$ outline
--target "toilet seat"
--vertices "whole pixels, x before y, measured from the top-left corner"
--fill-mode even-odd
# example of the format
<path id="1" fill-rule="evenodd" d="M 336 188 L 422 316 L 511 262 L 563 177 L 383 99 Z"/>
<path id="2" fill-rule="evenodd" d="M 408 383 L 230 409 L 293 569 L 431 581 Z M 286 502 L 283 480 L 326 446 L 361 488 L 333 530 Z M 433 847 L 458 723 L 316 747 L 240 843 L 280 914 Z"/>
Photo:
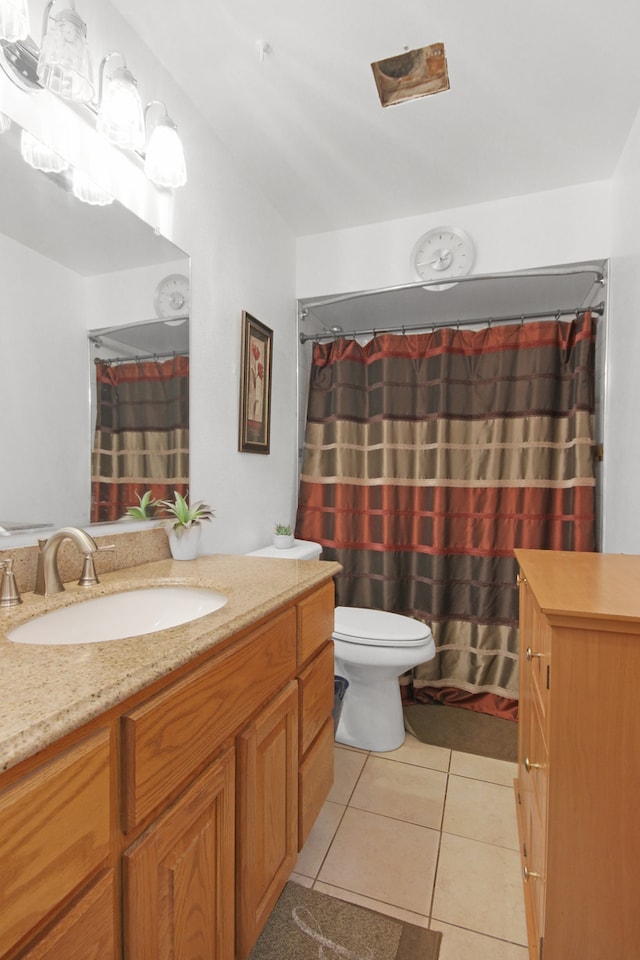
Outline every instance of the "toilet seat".
<path id="1" fill-rule="evenodd" d="M 392 646 L 409 647 L 421 645 L 431 636 L 431 632 L 425 624 L 409 617 L 384 611 L 355 607 L 343 607 L 339 606 L 335 608 L 333 638 L 349 643 L 376 646 Z"/>

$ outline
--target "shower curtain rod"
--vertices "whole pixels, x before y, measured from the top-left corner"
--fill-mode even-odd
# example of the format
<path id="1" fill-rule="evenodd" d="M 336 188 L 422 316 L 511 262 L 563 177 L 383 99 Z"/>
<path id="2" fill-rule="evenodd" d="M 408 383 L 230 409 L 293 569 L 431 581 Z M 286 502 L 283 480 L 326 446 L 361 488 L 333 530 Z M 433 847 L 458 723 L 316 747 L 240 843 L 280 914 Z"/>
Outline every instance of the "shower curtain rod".
<path id="1" fill-rule="evenodd" d="M 322 341 L 364 336 L 375 336 L 380 333 L 391 333 L 398 332 L 405 333 L 428 329 L 433 330 L 440 327 L 455 327 L 480 325 L 485 324 L 489 326 L 495 323 L 502 323 L 518 321 L 523 322 L 536 319 L 555 318 L 589 311 L 600 315 L 604 314 L 604 302 L 590 307 L 581 307 L 570 309 L 548 310 L 543 312 L 525 313 L 509 316 L 477 318 L 455 321 L 425 322 L 414 325 L 398 325 L 387 327 L 378 327 L 365 330 L 352 331 L 345 333 L 334 333 L 330 332 L 313 334 L 300 334 L 299 338 L 301 345 L 310 340 L 318 343 Z"/>
<path id="2" fill-rule="evenodd" d="M 131 362 L 133 363 L 143 361 L 168 359 L 183 356 L 189 357 L 188 353 L 177 351 L 171 351 L 173 352 L 146 354 L 137 356 L 126 357 L 94 358 L 94 364 L 104 363 L 105 364 L 115 364 Z"/>
<path id="3" fill-rule="evenodd" d="M 594 264 L 586 264 L 570 267 L 547 268 L 488 274 L 473 274 L 457 278 L 452 284 L 490 280 L 517 279 L 536 277 L 570 276 L 584 274 L 593 274 L 595 278 L 594 282 L 604 283 L 604 273 L 602 267 Z M 311 309 L 316 307 L 332 305 L 353 299 L 402 290 L 443 286 L 446 282 L 445 278 L 441 280 L 425 281 L 419 281 L 391 286 L 346 293 L 333 297 L 306 302 L 300 309 L 300 319 L 305 319 Z"/>

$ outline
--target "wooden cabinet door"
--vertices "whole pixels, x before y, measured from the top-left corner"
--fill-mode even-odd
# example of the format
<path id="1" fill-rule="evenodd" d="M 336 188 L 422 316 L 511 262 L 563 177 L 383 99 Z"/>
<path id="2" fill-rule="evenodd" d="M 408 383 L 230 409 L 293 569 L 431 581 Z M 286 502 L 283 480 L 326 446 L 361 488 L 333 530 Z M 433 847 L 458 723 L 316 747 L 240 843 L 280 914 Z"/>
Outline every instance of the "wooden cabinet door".
<path id="1" fill-rule="evenodd" d="M 291 682 L 237 739 L 238 784 L 237 797 L 237 811 L 238 821 L 236 894 L 237 898 L 236 953 L 238 960 L 244 960 L 250 952 L 297 860 L 298 812 L 298 690 L 296 682 Z"/>
<path id="2" fill-rule="evenodd" d="M 125 957 L 132 960 L 234 960 L 234 752 L 229 750 L 210 765 L 180 797 L 124 854 Z"/>

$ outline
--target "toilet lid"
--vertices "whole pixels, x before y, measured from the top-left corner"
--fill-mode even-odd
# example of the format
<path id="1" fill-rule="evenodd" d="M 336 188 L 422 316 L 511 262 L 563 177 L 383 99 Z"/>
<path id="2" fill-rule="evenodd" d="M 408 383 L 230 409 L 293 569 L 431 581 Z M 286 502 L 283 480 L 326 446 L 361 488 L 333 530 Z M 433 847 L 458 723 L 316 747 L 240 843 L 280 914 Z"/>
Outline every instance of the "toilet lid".
<path id="1" fill-rule="evenodd" d="M 334 638 L 347 642 L 369 645 L 394 645 L 409 646 L 423 644 L 431 635 L 430 629 L 423 623 L 412 618 L 384 611 L 355 607 L 345 607 L 339 606 L 335 608 L 334 627 Z"/>

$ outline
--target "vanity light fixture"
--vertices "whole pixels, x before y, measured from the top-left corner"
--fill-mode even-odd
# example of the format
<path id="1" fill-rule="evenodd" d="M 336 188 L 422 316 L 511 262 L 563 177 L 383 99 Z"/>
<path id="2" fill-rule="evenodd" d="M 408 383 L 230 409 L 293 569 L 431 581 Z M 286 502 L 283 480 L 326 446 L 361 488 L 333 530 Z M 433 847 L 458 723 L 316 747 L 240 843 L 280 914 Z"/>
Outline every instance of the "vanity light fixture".
<path id="1" fill-rule="evenodd" d="M 144 166 L 145 174 L 150 181 L 161 187 L 173 188 L 183 186 L 187 179 L 183 146 L 177 132 L 177 126 L 168 115 L 165 105 L 160 101 L 154 100 L 145 107 L 145 119 L 147 130 L 147 142 Z M 149 115 L 155 105 L 162 108 L 162 113 L 154 123 Z"/>
<path id="2" fill-rule="evenodd" d="M 43 32 L 37 71 L 37 75 L 42 85 L 64 99 L 87 104 L 92 98 L 94 93 L 91 62 L 86 33 L 86 24 L 76 12 L 74 0 L 69 0 L 71 6 L 52 16 L 52 7 L 58 0 L 49 0 L 45 8 L 43 20 Z"/>
<path id="3" fill-rule="evenodd" d="M 120 147 L 135 150 L 143 150 L 145 142 L 145 128 L 143 106 L 137 87 L 137 82 L 127 67 L 125 59 L 119 52 L 111 52 L 104 57 L 101 63 L 99 74 L 99 92 L 98 101 L 97 130 L 111 142 Z M 111 63 L 114 58 L 118 58 L 123 64 L 112 68 Z"/>
<path id="4" fill-rule="evenodd" d="M 98 185 L 88 176 L 82 171 L 74 167 L 72 175 L 72 190 L 75 197 L 83 202 L 96 206 L 105 206 L 111 204 L 114 200 L 113 196 Z"/>
<path id="5" fill-rule="evenodd" d="M 20 146 L 22 158 L 32 167 L 45 173 L 60 173 L 68 169 L 69 165 L 68 161 L 39 140 L 26 130 L 22 128 Z"/>
<path id="6" fill-rule="evenodd" d="M 27 0 L 1 0 L 0 5 L 0 40 L 5 40 L 9 42 L 14 42 L 18 40 L 24 40 L 28 37 L 30 30 L 29 16 L 27 4 Z"/>

